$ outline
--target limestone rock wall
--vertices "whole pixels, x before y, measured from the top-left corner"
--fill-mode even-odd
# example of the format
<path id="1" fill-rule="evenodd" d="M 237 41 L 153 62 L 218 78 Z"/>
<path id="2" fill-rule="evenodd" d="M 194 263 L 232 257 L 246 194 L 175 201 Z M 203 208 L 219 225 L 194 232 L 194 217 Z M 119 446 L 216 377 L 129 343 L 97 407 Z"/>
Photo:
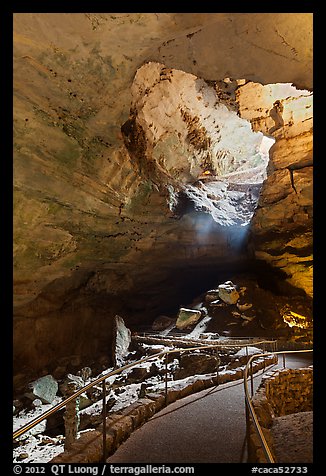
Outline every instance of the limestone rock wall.
<path id="1" fill-rule="evenodd" d="M 257 161 L 257 152 L 263 137 L 260 131 L 252 133 L 250 123 L 240 117 L 221 96 L 219 87 L 193 75 L 180 70 L 168 68 L 163 64 L 151 62 L 141 67 L 137 72 L 131 90 L 132 95 L 131 114 L 129 120 L 124 124 L 122 130 L 125 136 L 126 145 L 131 154 L 137 159 L 142 173 L 147 173 L 152 177 L 157 176 L 158 184 L 167 183 L 172 184 L 178 189 L 184 185 L 195 182 L 205 174 L 211 174 L 218 177 L 255 166 Z"/>
<path id="2" fill-rule="evenodd" d="M 305 291 L 311 297 L 313 293 L 313 259 L 312 255 L 313 249 L 312 223 L 313 219 L 313 113 L 312 94 L 307 91 L 291 92 L 292 96 L 288 97 L 290 90 L 284 92 L 276 85 L 265 86 L 248 83 L 237 90 L 240 115 L 250 120 L 254 129 L 274 137 L 276 141 L 270 150 L 270 160 L 265 181 L 261 190 L 259 202 L 252 223 L 252 239 L 256 258 L 263 260 L 284 271 L 290 284 Z M 256 108 L 248 109 L 247 104 L 254 101 Z"/>

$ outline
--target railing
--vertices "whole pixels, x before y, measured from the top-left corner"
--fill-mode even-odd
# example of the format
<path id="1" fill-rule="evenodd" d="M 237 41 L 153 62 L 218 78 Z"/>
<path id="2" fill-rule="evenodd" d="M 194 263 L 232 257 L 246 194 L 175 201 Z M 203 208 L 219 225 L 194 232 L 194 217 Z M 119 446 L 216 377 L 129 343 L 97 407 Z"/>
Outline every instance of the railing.
<path id="1" fill-rule="evenodd" d="M 189 334 L 186 332 L 180 332 L 172 330 L 167 335 L 163 334 L 165 330 L 161 331 L 148 330 L 144 331 L 141 330 L 134 335 L 137 337 L 143 337 L 164 338 L 170 339 L 179 338 L 187 340 L 189 339 Z M 259 341 L 260 337 L 250 336 L 242 336 L 234 337 L 222 336 L 217 333 L 212 332 L 211 334 L 216 335 L 216 338 L 211 338 L 203 339 L 202 338 L 203 342 L 208 341 L 219 341 L 219 344 L 223 344 L 224 341 L 238 341 L 243 340 L 250 342 Z M 265 337 L 265 339 L 275 341 L 275 339 L 271 337 Z M 199 334 L 205 334 L 204 332 Z"/>
<path id="2" fill-rule="evenodd" d="M 248 381 L 248 377 L 249 369 L 251 368 L 253 360 L 256 358 L 261 357 L 261 354 L 255 354 L 249 358 L 244 371 L 244 385 L 245 399 L 246 415 L 247 437 L 247 448 L 249 448 L 249 413 L 252 419 L 256 433 L 257 433 L 259 438 L 265 455 L 268 463 L 275 463 L 275 459 L 267 442 L 260 424 L 254 409 L 251 399 L 253 395 L 252 372 L 250 372 L 251 376 L 251 396 L 249 396 Z M 287 354 L 294 353 L 313 352 L 313 349 L 303 349 L 301 350 L 294 350 L 271 352 L 266 353 L 263 355 L 282 355 L 283 359 L 283 369 L 286 365 L 285 355 Z"/>
<path id="3" fill-rule="evenodd" d="M 96 385 L 102 384 L 103 390 L 102 394 L 103 406 L 102 414 L 103 420 L 103 461 L 106 462 L 106 419 L 107 415 L 106 408 L 106 386 L 105 381 L 110 377 L 123 372 L 125 370 L 145 362 L 165 356 L 165 403 L 167 403 L 167 366 L 168 362 L 167 357 L 169 354 L 181 352 L 187 352 L 196 350 L 211 349 L 215 349 L 229 347 L 247 347 L 251 344 L 220 344 L 203 345 L 187 348 L 177 348 L 160 352 L 138 360 L 109 372 L 86 385 L 74 393 L 70 396 L 20 428 L 13 433 L 13 438 L 14 440 L 21 436 L 30 430 L 50 416 L 57 412 L 71 402 L 77 399 L 82 394 Z M 264 340 L 254 343 L 255 346 L 260 345 L 271 344 L 273 349 L 276 347 L 276 340 Z M 264 348 L 264 353 L 254 355 L 261 357 L 267 355 Z"/>

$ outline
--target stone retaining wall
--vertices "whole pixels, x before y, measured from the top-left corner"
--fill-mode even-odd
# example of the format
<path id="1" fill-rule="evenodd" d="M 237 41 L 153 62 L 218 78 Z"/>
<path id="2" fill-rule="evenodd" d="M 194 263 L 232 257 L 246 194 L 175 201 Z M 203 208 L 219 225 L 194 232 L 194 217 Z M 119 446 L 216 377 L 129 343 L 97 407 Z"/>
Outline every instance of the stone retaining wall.
<path id="1" fill-rule="evenodd" d="M 270 430 L 276 417 L 302 412 L 312 411 L 313 407 L 313 368 L 311 366 L 306 368 L 292 369 L 282 369 L 272 373 L 266 373 L 259 388 L 253 398 L 252 403 L 259 422 L 262 428 L 263 433 L 274 457 L 273 442 Z M 249 418 L 249 435 L 248 456 L 249 462 L 266 463 L 267 461 L 261 443 L 254 426 L 251 418 Z"/>
<path id="2" fill-rule="evenodd" d="M 145 398 L 140 399 L 126 408 L 115 413 L 109 414 L 106 421 L 106 443 L 107 457 L 113 454 L 116 450 L 131 434 L 165 406 L 177 400 L 210 387 L 243 378 L 243 370 L 240 368 L 221 375 L 213 374 L 198 376 L 191 380 L 176 382 L 170 382 L 170 387 L 167 392 L 166 401 L 164 391 L 153 393 L 148 393 Z M 51 463 L 96 463 L 102 461 L 103 435 L 103 425 L 101 424 L 95 429 L 84 433 L 72 444 L 71 449 L 60 454 L 51 460 Z M 256 372 L 276 362 L 275 357 L 269 356 L 264 359 L 258 359 L 253 365 L 253 372 Z"/>

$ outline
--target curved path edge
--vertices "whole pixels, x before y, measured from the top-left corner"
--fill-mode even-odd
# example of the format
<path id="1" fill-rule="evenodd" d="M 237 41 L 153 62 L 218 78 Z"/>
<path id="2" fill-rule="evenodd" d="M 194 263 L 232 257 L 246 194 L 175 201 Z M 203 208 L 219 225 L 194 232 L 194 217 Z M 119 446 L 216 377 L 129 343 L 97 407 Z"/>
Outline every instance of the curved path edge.
<path id="1" fill-rule="evenodd" d="M 186 382 L 181 382 L 175 381 L 173 386 L 168 387 L 166 398 L 164 391 L 146 394 L 146 398 L 142 398 L 125 408 L 117 412 L 108 415 L 106 422 L 106 457 L 111 456 L 117 449 L 131 434 L 145 423 L 156 413 L 168 405 L 178 400 L 206 389 L 243 378 L 243 370 L 239 368 L 224 374 L 207 374 Z M 58 455 L 49 462 L 52 463 L 96 463 L 103 462 L 103 423 L 96 428 L 81 434 L 79 438 L 74 442 L 69 450 Z M 261 358 L 252 364 L 253 374 L 277 362 L 277 357 L 272 356 Z"/>

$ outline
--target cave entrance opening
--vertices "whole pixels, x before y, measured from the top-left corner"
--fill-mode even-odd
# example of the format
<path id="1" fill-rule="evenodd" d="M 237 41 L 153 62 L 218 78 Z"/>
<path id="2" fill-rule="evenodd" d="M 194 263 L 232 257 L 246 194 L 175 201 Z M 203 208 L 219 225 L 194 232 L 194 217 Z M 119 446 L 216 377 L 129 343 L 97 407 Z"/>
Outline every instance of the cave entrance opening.
<path id="1" fill-rule="evenodd" d="M 200 211 L 210 214 L 215 222 L 223 226 L 236 226 L 247 227 L 250 223 L 251 219 L 258 204 L 260 191 L 267 174 L 266 170 L 269 160 L 269 150 L 275 142 L 274 139 L 260 134 L 256 146 L 247 156 L 247 160 L 243 160 L 241 166 L 236 170 L 227 171 L 217 174 L 211 170 L 205 170 L 199 178 L 194 182 L 186 184 L 181 189 L 173 198 L 171 202 L 171 210 L 179 216 L 190 210 Z M 256 133 L 248 130 L 249 136 Z M 170 193 L 176 193 L 170 187 Z"/>
<path id="2" fill-rule="evenodd" d="M 225 78 L 221 80 L 207 80 L 181 70 L 168 68 L 163 63 L 147 62 L 137 70 L 131 89 L 132 99 L 129 120 L 121 127 L 127 149 L 138 163 L 141 174 L 146 175 L 159 189 L 167 188 L 169 210 L 180 216 L 192 210 L 209 213 L 215 222 L 222 226 L 248 226 L 258 204 L 261 187 L 266 178 L 269 161 L 269 152 L 284 124 L 283 114 L 292 100 L 312 93 L 304 90 L 297 90 L 291 83 L 280 83 L 264 85 L 244 79 Z"/>
<path id="3" fill-rule="evenodd" d="M 257 205 L 261 186 L 267 175 L 266 170 L 269 160 L 269 151 L 275 140 L 273 136 L 254 129 L 249 119 L 240 117 L 239 111 L 238 90 L 248 82 L 243 79 L 235 80 L 228 78 L 218 81 L 208 81 L 180 70 L 170 69 L 159 63 L 149 62 L 142 66 L 136 73 L 131 91 L 133 97 L 129 119 L 122 127 L 122 131 L 128 151 L 137 159 L 142 174 L 146 174 L 160 188 L 167 187 L 169 209 L 178 216 L 182 215 L 192 209 L 210 214 L 214 221 L 222 226 L 245 226 L 249 224 Z"/>
<path id="4" fill-rule="evenodd" d="M 181 250 L 175 259 L 168 280 L 175 291 L 176 267 L 180 266 L 183 280 L 187 280 L 187 291 L 191 287 L 183 270 L 192 266 L 197 277 L 202 270 L 203 282 L 211 265 L 213 279 L 226 270 L 229 274 L 247 269 L 252 272 L 255 256 L 249 242 L 252 220 L 261 203 L 264 187 L 273 168 L 272 156 L 278 141 L 284 138 L 284 130 L 302 119 L 311 91 L 298 90 L 291 83 L 262 84 L 243 79 L 207 80 L 181 70 L 171 69 L 160 63 L 147 62 L 137 70 L 131 89 L 132 100 L 129 118 L 121 127 L 124 142 L 134 163 L 138 166 L 140 176 L 155 190 L 166 197 L 166 207 L 180 222 L 175 227 L 186 239 L 172 248 Z M 276 282 L 274 288 L 278 290 L 278 282 L 286 279 L 286 275 L 271 276 L 273 269 L 264 269 L 260 272 L 264 283 Z M 190 252 L 183 254 L 182 246 Z M 181 299 L 181 291 L 176 298 Z"/>

